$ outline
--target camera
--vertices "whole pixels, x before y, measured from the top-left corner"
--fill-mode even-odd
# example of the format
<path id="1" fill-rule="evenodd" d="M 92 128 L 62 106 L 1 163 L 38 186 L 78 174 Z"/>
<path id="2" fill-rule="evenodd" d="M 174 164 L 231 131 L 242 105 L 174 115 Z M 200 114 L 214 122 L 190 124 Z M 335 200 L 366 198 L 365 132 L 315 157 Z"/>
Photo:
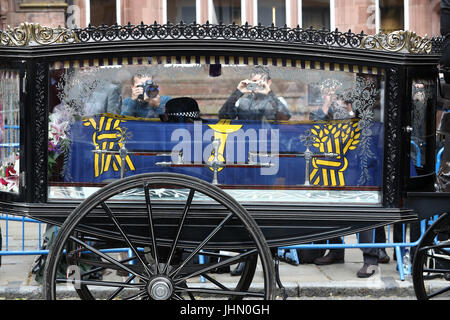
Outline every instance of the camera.
<path id="1" fill-rule="evenodd" d="M 151 80 L 148 80 L 143 83 L 144 84 L 137 85 L 137 87 L 142 87 L 144 92 L 144 94 L 141 94 L 138 96 L 138 100 L 144 100 L 144 95 L 145 93 L 151 99 L 156 97 L 159 93 L 159 86 L 155 81 Z"/>
<path id="2" fill-rule="evenodd" d="M 264 87 L 259 84 L 260 83 L 254 82 L 249 82 L 246 87 L 249 91 L 260 91 L 264 90 Z"/>

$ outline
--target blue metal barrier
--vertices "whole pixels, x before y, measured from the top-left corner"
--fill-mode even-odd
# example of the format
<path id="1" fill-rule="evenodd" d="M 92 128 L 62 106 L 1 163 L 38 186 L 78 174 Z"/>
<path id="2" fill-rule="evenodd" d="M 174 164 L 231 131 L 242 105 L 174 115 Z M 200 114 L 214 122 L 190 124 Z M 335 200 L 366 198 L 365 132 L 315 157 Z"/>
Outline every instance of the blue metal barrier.
<path id="1" fill-rule="evenodd" d="M 438 152 L 436 158 L 436 166 L 435 170 L 436 174 L 438 173 L 441 162 L 442 154 L 444 150 L 444 147 L 442 147 Z"/>
<path id="2" fill-rule="evenodd" d="M 3 243 L 5 247 L 0 250 L 0 256 L 13 255 L 35 255 L 48 254 L 48 250 L 41 250 L 42 236 L 42 222 L 32 219 L 24 217 L 18 217 L 9 215 L 1 214 L 0 217 L 0 221 L 5 221 L 5 232 L 4 234 L 5 240 Z M 21 250 L 9 250 L 9 222 L 20 222 L 22 225 L 22 229 Z M 26 235 L 25 226 L 26 223 L 34 223 L 38 225 L 38 243 L 35 250 L 25 250 L 25 233 Z"/>
<path id="3" fill-rule="evenodd" d="M 6 248 L 2 248 L 0 251 L 0 256 L 25 255 L 46 255 L 50 252 L 47 250 L 41 249 L 42 241 L 42 227 L 43 223 L 39 221 L 32 219 L 24 217 L 19 217 L 1 214 L 0 217 L 0 221 L 6 221 L 5 240 Z M 9 221 L 16 222 L 22 222 L 22 237 L 21 241 L 22 245 L 22 250 L 9 250 Z M 38 238 L 38 244 L 36 250 L 25 250 L 25 223 L 35 223 L 39 225 Z M 133 256 L 132 250 L 129 248 L 115 248 L 111 249 L 103 249 L 99 251 L 106 253 L 117 253 L 126 252 L 129 258 Z M 138 248 L 139 251 L 143 251 L 143 248 Z M 129 264 L 133 264 L 132 260 Z"/>
<path id="4" fill-rule="evenodd" d="M 299 264 L 299 261 L 296 249 L 331 249 L 378 248 L 394 248 L 397 259 L 397 268 L 401 281 L 405 280 L 405 276 L 411 274 L 410 266 L 413 261 L 409 261 L 407 266 L 403 262 L 405 251 L 401 249 L 414 247 L 418 245 L 426 231 L 427 224 L 430 225 L 438 219 L 438 215 L 434 215 L 431 219 L 427 220 L 425 219 L 420 222 L 420 232 L 421 234 L 418 240 L 414 242 L 406 242 L 406 225 L 403 223 L 402 238 L 403 236 L 402 242 L 398 243 L 390 242 L 390 224 L 388 227 L 388 238 L 386 243 L 358 243 L 345 243 L 345 237 L 343 237 L 343 244 L 313 244 L 315 243 L 308 244 L 304 244 L 281 247 L 278 248 L 278 255 L 290 258 L 294 263 Z M 357 239 L 359 240 L 359 234 L 357 234 Z M 373 232 L 375 232 L 374 228 Z"/>
<path id="5" fill-rule="evenodd" d="M 426 220 L 422 220 L 420 225 L 421 235 L 417 241 L 413 242 L 405 242 L 406 229 L 404 224 L 403 229 L 403 242 L 399 243 L 389 242 L 389 238 L 385 243 L 346 243 L 344 238 L 344 243 L 340 244 L 313 244 L 315 243 L 307 244 L 295 245 L 284 247 L 279 247 L 279 253 L 291 258 L 295 262 L 299 265 L 299 262 L 296 249 L 333 249 L 376 248 L 394 248 L 397 259 L 397 267 L 400 279 L 405 281 L 405 276 L 410 274 L 409 266 L 403 264 L 403 259 L 406 252 L 401 248 L 408 248 L 417 246 L 426 230 Z M 280 250 L 288 250 L 290 253 L 286 253 Z M 390 230 L 388 230 L 388 234 L 390 235 Z M 389 225 L 387 229 L 391 229 Z"/>

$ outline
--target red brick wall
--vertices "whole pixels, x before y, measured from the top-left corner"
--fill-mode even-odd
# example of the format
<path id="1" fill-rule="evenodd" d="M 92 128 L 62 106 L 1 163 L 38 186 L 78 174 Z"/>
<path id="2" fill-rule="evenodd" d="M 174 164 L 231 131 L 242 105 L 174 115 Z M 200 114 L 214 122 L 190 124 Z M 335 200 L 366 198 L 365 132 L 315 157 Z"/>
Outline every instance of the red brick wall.
<path id="1" fill-rule="evenodd" d="M 409 0 L 410 27 L 410 29 L 420 35 L 424 35 L 430 32 L 427 30 L 431 30 L 431 5 L 430 1 L 416 0 Z"/>
<path id="2" fill-rule="evenodd" d="M 363 31 L 367 34 L 375 34 L 375 13 L 374 0 L 337 0 L 335 3 L 335 23 L 337 28 L 341 31 L 347 31 L 350 29 L 356 33 Z"/>
<path id="3" fill-rule="evenodd" d="M 0 0 L 1 9 L 0 12 L 0 26 L 3 30 L 8 25 L 14 27 L 23 22 L 32 22 L 47 26 L 57 27 L 58 25 L 65 26 L 65 12 L 67 5 L 63 0 L 41 1 L 40 2 L 30 1 L 23 1 L 20 3 L 16 0 Z"/>
<path id="4" fill-rule="evenodd" d="M 126 23 L 131 21 L 131 24 L 138 24 L 142 21 L 146 24 L 151 24 L 156 21 L 160 23 L 163 21 L 163 5 L 162 0 L 142 0 L 138 1 L 134 0 L 123 0 L 123 7 L 124 7 L 122 20 Z"/>
<path id="5" fill-rule="evenodd" d="M 408 0 L 410 1 L 409 7 L 410 21 L 410 30 L 415 31 L 418 35 L 423 36 L 427 34 L 428 36 L 439 35 L 440 33 L 439 27 L 440 27 L 439 5 L 439 1 Z"/>
<path id="6" fill-rule="evenodd" d="M 23 22 L 34 22 L 49 26 L 65 25 L 65 12 L 67 5 L 67 0 L 49 0 L 45 1 L 39 0 L 0 0 L 0 28 L 5 29 L 7 25 L 16 26 Z M 375 33 L 375 21 L 374 0 L 335 0 L 335 21 L 337 29 L 344 31 L 350 29 L 354 32 L 364 31 L 369 34 Z M 409 0 L 410 29 L 421 35 L 439 35 L 439 0 Z M 155 20 L 159 22 L 163 21 L 163 0 L 121 0 L 122 6 L 121 10 L 122 24 L 129 22 L 136 24 L 142 22 L 152 24 Z M 80 8 L 79 26 L 86 27 L 85 0 L 73 0 L 73 4 Z M 291 8 L 290 15 L 291 27 L 295 27 L 298 23 L 298 9 L 296 0 L 288 0 Z M 199 23 L 205 23 L 208 19 L 208 0 L 200 0 L 200 14 Z M 254 0 L 244 0 L 246 11 L 246 20 L 253 25 Z M 26 4 L 21 6 L 20 3 Z"/>

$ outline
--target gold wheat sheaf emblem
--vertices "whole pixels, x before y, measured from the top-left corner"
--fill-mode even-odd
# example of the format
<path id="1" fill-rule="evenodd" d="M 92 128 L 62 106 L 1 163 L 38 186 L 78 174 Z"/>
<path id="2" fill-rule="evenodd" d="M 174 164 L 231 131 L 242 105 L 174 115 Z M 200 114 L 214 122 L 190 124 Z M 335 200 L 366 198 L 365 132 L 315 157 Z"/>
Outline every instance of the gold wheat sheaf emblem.
<path id="1" fill-rule="evenodd" d="M 125 129 L 120 126 L 121 123 L 125 121 L 107 117 L 100 117 L 97 122 L 94 118 L 88 118 L 83 121 L 83 125 L 87 127 L 92 126 L 94 130 L 92 137 L 92 140 L 95 146 L 95 150 L 117 150 L 123 147 L 126 139 L 126 134 Z M 119 154 L 102 154 L 94 153 L 94 173 L 96 178 L 108 171 L 112 168 L 115 171 L 119 171 L 122 164 L 122 160 Z M 135 168 L 129 155 L 126 155 L 125 160 L 125 164 L 130 171 L 134 171 Z"/>
<path id="2" fill-rule="evenodd" d="M 361 133 L 356 121 L 351 122 L 331 124 L 314 125 L 311 131 L 315 138 L 313 145 L 322 153 L 335 153 L 340 155 L 333 159 L 317 158 L 312 158 L 312 170 L 310 174 L 310 180 L 313 185 L 334 186 L 345 186 L 345 180 L 344 173 L 348 166 L 348 161 L 346 157 L 347 153 L 351 150 L 355 150 L 360 140 Z"/>

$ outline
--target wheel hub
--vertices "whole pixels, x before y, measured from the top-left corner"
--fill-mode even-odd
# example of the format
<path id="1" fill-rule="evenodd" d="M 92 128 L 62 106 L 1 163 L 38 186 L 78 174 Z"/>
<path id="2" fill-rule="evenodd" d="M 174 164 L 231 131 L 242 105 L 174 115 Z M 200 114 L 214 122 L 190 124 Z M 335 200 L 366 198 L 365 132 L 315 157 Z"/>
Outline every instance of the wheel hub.
<path id="1" fill-rule="evenodd" d="M 173 287 L 172 283 L 168 278 L 159 276 L 154 278 L 149 282 L 147 289 L 149 294 L 152 299 L 157 300 L 166 300 L 170 298 L 173 292 Z"/>

